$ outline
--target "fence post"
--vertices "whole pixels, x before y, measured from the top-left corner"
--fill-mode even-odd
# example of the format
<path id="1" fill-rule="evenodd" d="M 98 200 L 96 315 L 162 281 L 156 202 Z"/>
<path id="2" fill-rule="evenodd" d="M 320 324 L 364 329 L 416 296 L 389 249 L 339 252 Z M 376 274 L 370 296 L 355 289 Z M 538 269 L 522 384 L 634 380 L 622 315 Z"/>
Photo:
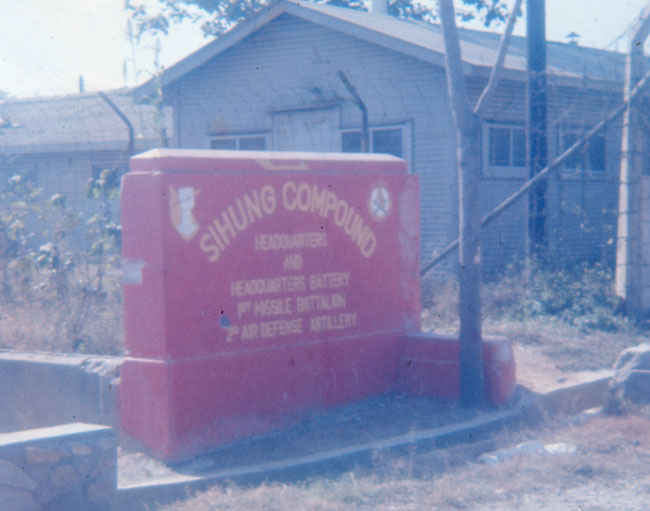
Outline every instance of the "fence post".
<path id="1" fill-rule="evenodd" d="M 638 105 L 629 102 L 624 112 L 621 142 L 621 155 L 619 181 L 619 198 L 616 261 L 616 294 L 624 300 L 626 312 L 631 316 L 638 316 L 643 312 L 642 295 L 643 284 L 646 276 L 642 274 L 641 215 L 641 181 L 643 162 L 644 137 Z M 650 29 L 650 3 L 641 13 L 632 35 L 630 43 L 630 49 L 626 59 L 624 98 L 627 101 L 633 88 L 643 75 L 645 66 L 643 48 Z"/>

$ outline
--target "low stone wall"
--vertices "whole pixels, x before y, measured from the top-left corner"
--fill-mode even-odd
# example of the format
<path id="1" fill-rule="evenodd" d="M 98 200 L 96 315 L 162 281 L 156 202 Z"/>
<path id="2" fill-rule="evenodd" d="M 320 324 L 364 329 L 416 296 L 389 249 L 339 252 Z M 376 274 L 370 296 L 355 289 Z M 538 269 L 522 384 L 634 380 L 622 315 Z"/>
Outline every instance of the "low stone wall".
<path id="1" fill-rule="evenodd" d="M 119 423 L 118 408 L 119 369 L 122 359 L 115 357 L 93 357 L 86 355 L 75 355 L 34 353 L 0 352 L 0 406 L 2 410 L 0 414 L 0 432 L 16 431 L 22 429 L 45 427 L 77 422 L 104 424 L 116 427 Z"/>
<path id="2" fill-rule="evenodd" d="M 116 437 L 110 427 L 79 423 L 74 423 L 55 427 L 27 430 L 11 433 L 0 434 L 0 509 L 10 511 L 71 511 L 75 510 L 96 511 L 110 511 L 117 485 Z"/>

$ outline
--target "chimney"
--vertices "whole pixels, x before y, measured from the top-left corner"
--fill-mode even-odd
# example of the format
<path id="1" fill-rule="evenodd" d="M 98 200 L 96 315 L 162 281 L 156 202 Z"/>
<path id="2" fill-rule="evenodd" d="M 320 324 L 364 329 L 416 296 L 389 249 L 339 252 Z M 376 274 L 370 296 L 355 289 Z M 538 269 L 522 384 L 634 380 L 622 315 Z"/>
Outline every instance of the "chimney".
<path id="1" fill-rule="evenodd" d="M 82 75 L 80 75 L 79 78 L 79 92 L 81 93 L 85 92 L 85 83 L 84 79 Z"/>
<path id="2" fill-rule="evenodd" d="M 370 12 L 376 14 L 388 15 L 388 0 L 370 0 Z"/>

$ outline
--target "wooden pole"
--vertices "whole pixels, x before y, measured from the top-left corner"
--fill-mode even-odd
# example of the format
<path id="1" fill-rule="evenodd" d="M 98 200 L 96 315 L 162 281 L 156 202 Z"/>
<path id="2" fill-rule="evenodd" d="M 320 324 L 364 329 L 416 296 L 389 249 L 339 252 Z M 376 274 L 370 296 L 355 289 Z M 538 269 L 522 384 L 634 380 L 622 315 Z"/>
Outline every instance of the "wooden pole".
<path id="1" fill-rule="evenodd" d="M 608 113 L 606 117 L 589 130 L 582 138 L 577 141 L 560 155 L 551 161 L 551 163 L 522 186 L 488 213 L 481 221 L 481 227 L 488 225 L 518 201 L 537 183 L 559 168 L 562 163 L 577 151 L 581 149 L 588 141 L 608 124 L 620 116 L 627 108 L 630 103 L 643 91 L 650 81 L 650 71 L 648 71 L 630 93 L 626 101 Z M 428 263 L 421 270 L 419 275 L 424 276 L 432 269 L 459 247 L 459 238 L 450 243 Z"/>
<path id="2" fill-rule="evenodd" d="M 484 402 L 484 382 L 482 356 L 480 294 L 480 263 L 479 242 L 480 220 L 479 204 L 480 168 L 480 121 L 470 107 L 466 90 L 458 34 L 455 22 L 455 14 L 452 0 L 439 0 L 438 3 L 445 47 L 446 76 L 451 109 L 456 133 L 456 151 L 459 192 L 459 255 L 460 311 L 460 383 L 461 403 L 466 406 L 475 406 Z"/>
<path id="3" fill-rule="evenodd" d="M 645 65 L 643 49 L 650 27 L 650 3 L 641 13 L 631 36 L 629 52 L 626 58 L 626 64 L 624 96 L 627 106 L 624 112 L 621 142 L 621 156 L 619 178 L 619 203 L 617 233 L 616 268 L 616 292 L 624 301 L 626 313 L 637 318 L 643 311 L 642 288 L 647 277 L 643 275 L 642 254 L 641 207 L 642 209 L 641 186 L 644 146 L 644 137 L 639 108 L 632 104 L 631 92 L 643 74 Z"/>
<path id="4" fill-rule="evenodd" d="M 546 167 L 547 161 L 547 99 L 546 66 L 545 0 L 527 0 L 527 68 L 528 72 L 527 91 L 527 147 L 529 178 L 533 177 Z M 534 258 L 539 257 L 544 253 L 547 244 L 546 233 L 546 180 L 541 180 L 531 190 L 529 196 L 529 255 Z"/>

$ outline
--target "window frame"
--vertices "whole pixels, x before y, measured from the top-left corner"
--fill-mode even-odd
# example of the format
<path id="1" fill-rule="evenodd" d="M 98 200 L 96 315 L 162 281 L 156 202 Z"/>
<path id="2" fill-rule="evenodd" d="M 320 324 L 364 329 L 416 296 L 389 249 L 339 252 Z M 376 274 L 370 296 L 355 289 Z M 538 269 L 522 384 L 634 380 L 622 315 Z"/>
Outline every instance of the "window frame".
<path id="1" fill-rule="evenodd" d="M 582 176 L 598 178 L 607 176 L 608 152 L 608 145 L 607 128 L 605 127 L 599 132 L 593 136 L 602 138 L 604 154 L 603 161 L 603 169 L 594 169 L 585 164 L 590 161 L 590 155 L 588 150 L 590 143 L 586 144 L 586 150 L 581 150 L 578 154 L 582 153 L 583 162 L 585 165 L 581 168 L 568 168 L 566 164 L 562 164 L 560 168 L 560 175 L 565 178 L 569 178 L 573 176 Z M 565 147 L 563 142 L 566 135 L 575 134 L 577 140 L 585 135 L 589 128 L 581 125 L 559 125 L 555 131 L 555 157 L 559 156 L 563 152 L 571 145 Z"/>
<path id="2" fill-rule="evenodd" d="M 374 153 L 374 140 L 373 133 L 377 131 L 392 130 L 399 129 L 401 133 L 402 145 L 402 154 L 401 158 L 407 162 L 407 166 L 409 173 L 413 173 L 413 163 L 412 165 L 413 154 L 412 123 L 409 121 L 404 122 L 373 125 L 369 125 L 369 153 L 380 154 L 390 154 L 388 153 Z M 346 133 L 357 133 L 361 134 L 361 127 L 348 127 L 339 129 L 339 148 L 343 153 L 343 135 Z"/>
<path id="3" fill-rule="evenodd" d="M 526 153 L 526 132 L 524 124 L 513 122 L 491 121 L 482 122 L 482 173 L 484 177 L 493 178 L 521 178 L 525 179 L 527 176 Z M 523 131 L 524 137 L 524 166 L 506 165 L 494 165 L 490 164 L 490 151 L 491 147 L 490 128 L 504 128 L 510 130 L 510 150 L 509 159 L 511 164 L 514 157 L 514 153 L 513 134 L 514 130 L 519 130 Z"/>
<path id="4" fill-rule="evenodd" d="M 257 138 L 264 139 L 265 149 L 249 149 L 252 151 L 267 151 L 271 150 L 270 145 L 270 139 L 271 141 L 270 133 L 266 132 L 248 132 L 246 133 L 234 133 L 210 134 L 208 143 L 210 149 L 221 150 L 235 150 L 233 151 L 250 150 L 248 149 L 241 149 L 241 139 L 252 139 Z M 212 147 L 213 142 L 218 140 L 234 140 L 235 144 L 235 149 L 216 149 Z"/>

